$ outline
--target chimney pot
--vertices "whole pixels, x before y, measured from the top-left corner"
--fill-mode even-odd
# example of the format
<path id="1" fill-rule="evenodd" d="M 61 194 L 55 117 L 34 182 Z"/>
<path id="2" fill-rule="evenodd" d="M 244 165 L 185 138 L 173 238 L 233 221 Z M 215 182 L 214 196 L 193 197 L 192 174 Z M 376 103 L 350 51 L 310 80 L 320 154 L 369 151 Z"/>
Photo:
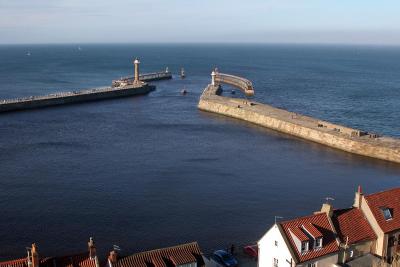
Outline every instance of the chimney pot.
<path id="1" fill-rule="evenodd" d="M 112 263 L 116 263 L 118 258 L 118 254 L 114 249 L 112 252 L 111 250 L 109 257 L 109 261 Z"/>
<path id="2" fill-rule="evenodd" d="M 88 244 L 89 255 L 90 259 L 94 259 L 96 256 L 96 249 L 94 241 L 92 237 L 90 237 Z"/>
<path id="3" fill-rule="evenodd" d="M 363 195 L 361 186 L 359 185 L 357 189 L 357 192 L 355 194 L 355 198 L 354 202 L 353 207 L 360 209 L 361 207 L 362 199 Z"/>
<path id="4" fill-rule="evenodd" d="M 33 243 L 32 246 L 31 251 L 32 263 L 32 267 L 39 267 L 39 255 L 37 251 L 37 248 L 35 243 Z"/>

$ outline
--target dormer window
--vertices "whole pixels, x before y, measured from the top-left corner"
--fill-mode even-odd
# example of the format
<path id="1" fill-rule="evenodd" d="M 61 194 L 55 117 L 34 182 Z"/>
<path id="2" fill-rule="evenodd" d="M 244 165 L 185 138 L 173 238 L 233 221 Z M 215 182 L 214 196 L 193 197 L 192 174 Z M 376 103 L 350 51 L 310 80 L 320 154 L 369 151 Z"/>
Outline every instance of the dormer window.
<path id="1" fill-rule="evenodd" d="M 315 241 L 315 247 L 318 248 L 322 248 L 322 238 L 316 238 Z"/>
<path id="2" fill-rule="evenodd" d="M 301 253 L 304 253 L 308 251 L 309 249 L 309 243 L 307 241 L 303 241 L 301 244 Z"/>
<path id="3" fill-rule="evenodd" d="M 386 207 L 381 207 L 380 210 L 381 208 L 384 217 L 386 221 L 390 220 L 394 217 L 392 217 L 392 213 L 390 209 Z"/>

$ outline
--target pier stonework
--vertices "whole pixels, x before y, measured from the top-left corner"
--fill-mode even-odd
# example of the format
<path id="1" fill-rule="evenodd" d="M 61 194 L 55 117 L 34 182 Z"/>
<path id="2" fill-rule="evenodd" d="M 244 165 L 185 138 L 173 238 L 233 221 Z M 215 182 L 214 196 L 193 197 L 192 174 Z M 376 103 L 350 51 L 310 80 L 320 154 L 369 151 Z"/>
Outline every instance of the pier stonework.
<path id="1" fill-rule="evenodd" d="M 236 76 L 228 74 L 221 73 L 216 69 L 211 73 L 212 79 L 212 85 L 225 84 L 231 85 L 238 88 L 243 91 L 243 93 L 247 96 L 252 96 L 254 95 L 254 91 L 252 83 L 248 80 L 241 77 Z"/>
<path id="2" fill-rule="evenodd" d="M 110 87 L 101 88 L 84 90 L 76 92 L 65 92 L 31 98 L 14 99 L 0 101 L 0 112 L 7 112 L 21 110 L 33 109 L 53 106 L 70 104 L 102 100 L 116 98 L 124 97 L 147 94 L 153 90 L 155 90 L 155 86 L 145 84 L 147 85 L 141 85 L 137 87 L 114 88 Z"/>
<path id="3" fill-rule="evenodd" d="M 5 112 L 38 108 L 61 105 L 84 102 L 100 100 L 146 94 L 156 89 L 155 86 L 147 83 L 148 82 L 167 79 L 172 79 L 172 74 L 168 71 L 164 71 L 142 74 L 139 73 L 139 60 L 135 59 L 133 62 L 134 66 L 134 77 L 130 76 L 112 81 L 112 86 L 76 91 L 62 92 L 40 96 L 34 96 L 12 99 L 6 99 L 0 100 L 0 112 Z"/>
<path id="4" fill-rule="evenodd" d="M 216 113 L 250 122 L 265 127 L 281 132 L 352 153 L 384 160 L 400 163 L 400 140 L 391 137 L 381 136 L 331 123 L 270 106 L 245 99 L 225 97 L 219 95 L 221 90 L 219 85 L 214 85 L 210 84 L 205 89 L 199 100 L 198 107 L 201 110 Z"/>

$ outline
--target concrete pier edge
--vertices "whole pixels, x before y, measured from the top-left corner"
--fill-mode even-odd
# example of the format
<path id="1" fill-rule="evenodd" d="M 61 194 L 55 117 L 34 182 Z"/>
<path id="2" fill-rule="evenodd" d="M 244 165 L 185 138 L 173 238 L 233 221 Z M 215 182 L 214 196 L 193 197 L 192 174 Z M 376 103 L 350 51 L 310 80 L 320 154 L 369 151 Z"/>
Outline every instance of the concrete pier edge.
<path id="1" fill-rule="evenodd" d="M 219 114 L 249 122 L 274 130 L 321 144 L 344 151 L 360 155 L 392 162 L 400 163 L 400 139 L 393 138 L 385 136 L 381 136 L 320 120 L 260 103 L 245 99 L 220 96 L 221 89 L 218 83 L 214 83 L 207 86 L 204 90 L 199 100 L 198 107 L 200 110 Z"/>

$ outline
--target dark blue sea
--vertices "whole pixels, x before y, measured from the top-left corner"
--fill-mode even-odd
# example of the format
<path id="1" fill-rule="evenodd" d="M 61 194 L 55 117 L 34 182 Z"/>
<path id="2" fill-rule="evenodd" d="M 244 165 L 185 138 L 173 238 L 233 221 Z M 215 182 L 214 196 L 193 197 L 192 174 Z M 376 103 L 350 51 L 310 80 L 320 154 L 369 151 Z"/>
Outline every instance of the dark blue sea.
<path id="1" fill-rule="evenodd" d="M 140 57 L 142 72 L 159 71 L 167 67 L 176 74 L 173 80 L 156 82 L 157 90 L 145 96 L 127 98 L 19 112 L 0 114 L 0 260 L 25 256 L 25 247 L 36 241 L 42 256 L 62 255 L 86 250 L 86 243 L 90 235 L 94 237 L 102 257 L 115 244 L 120 246 L 124 254 L 197 240 L 205 253 L 234 243 L 238 245 L 252 243 L 259 239 L 273 223 L 275 214 L 288 219 L 317 211 L 326 197 L 334 197 L 334 207 L 348 207 L 352 205 L 355 189 L 360 184 L 367 193 L 400 186 L 400 165 L 353 155 L 229 118 L 198 111 L 196 107 L 201 92 L 209 82 L 211 69 L 218 66 L 219 71 L 243 76 L 253 81 L 256 92 L 255 100 L 293 111 L 369 131 L 400 138 L 400 47 L 288 45 L 222 45 L 79 45 L 38 45 L 0 46 L 0 98 L 9 98 L 110 85 L 112 79 L 133 74 L 132 59 Z M 182 81 L 177 74 L 183 66 L 188 77 Z M 183 87 L 189 92 L 186 96 L 179 95 Z"/>

